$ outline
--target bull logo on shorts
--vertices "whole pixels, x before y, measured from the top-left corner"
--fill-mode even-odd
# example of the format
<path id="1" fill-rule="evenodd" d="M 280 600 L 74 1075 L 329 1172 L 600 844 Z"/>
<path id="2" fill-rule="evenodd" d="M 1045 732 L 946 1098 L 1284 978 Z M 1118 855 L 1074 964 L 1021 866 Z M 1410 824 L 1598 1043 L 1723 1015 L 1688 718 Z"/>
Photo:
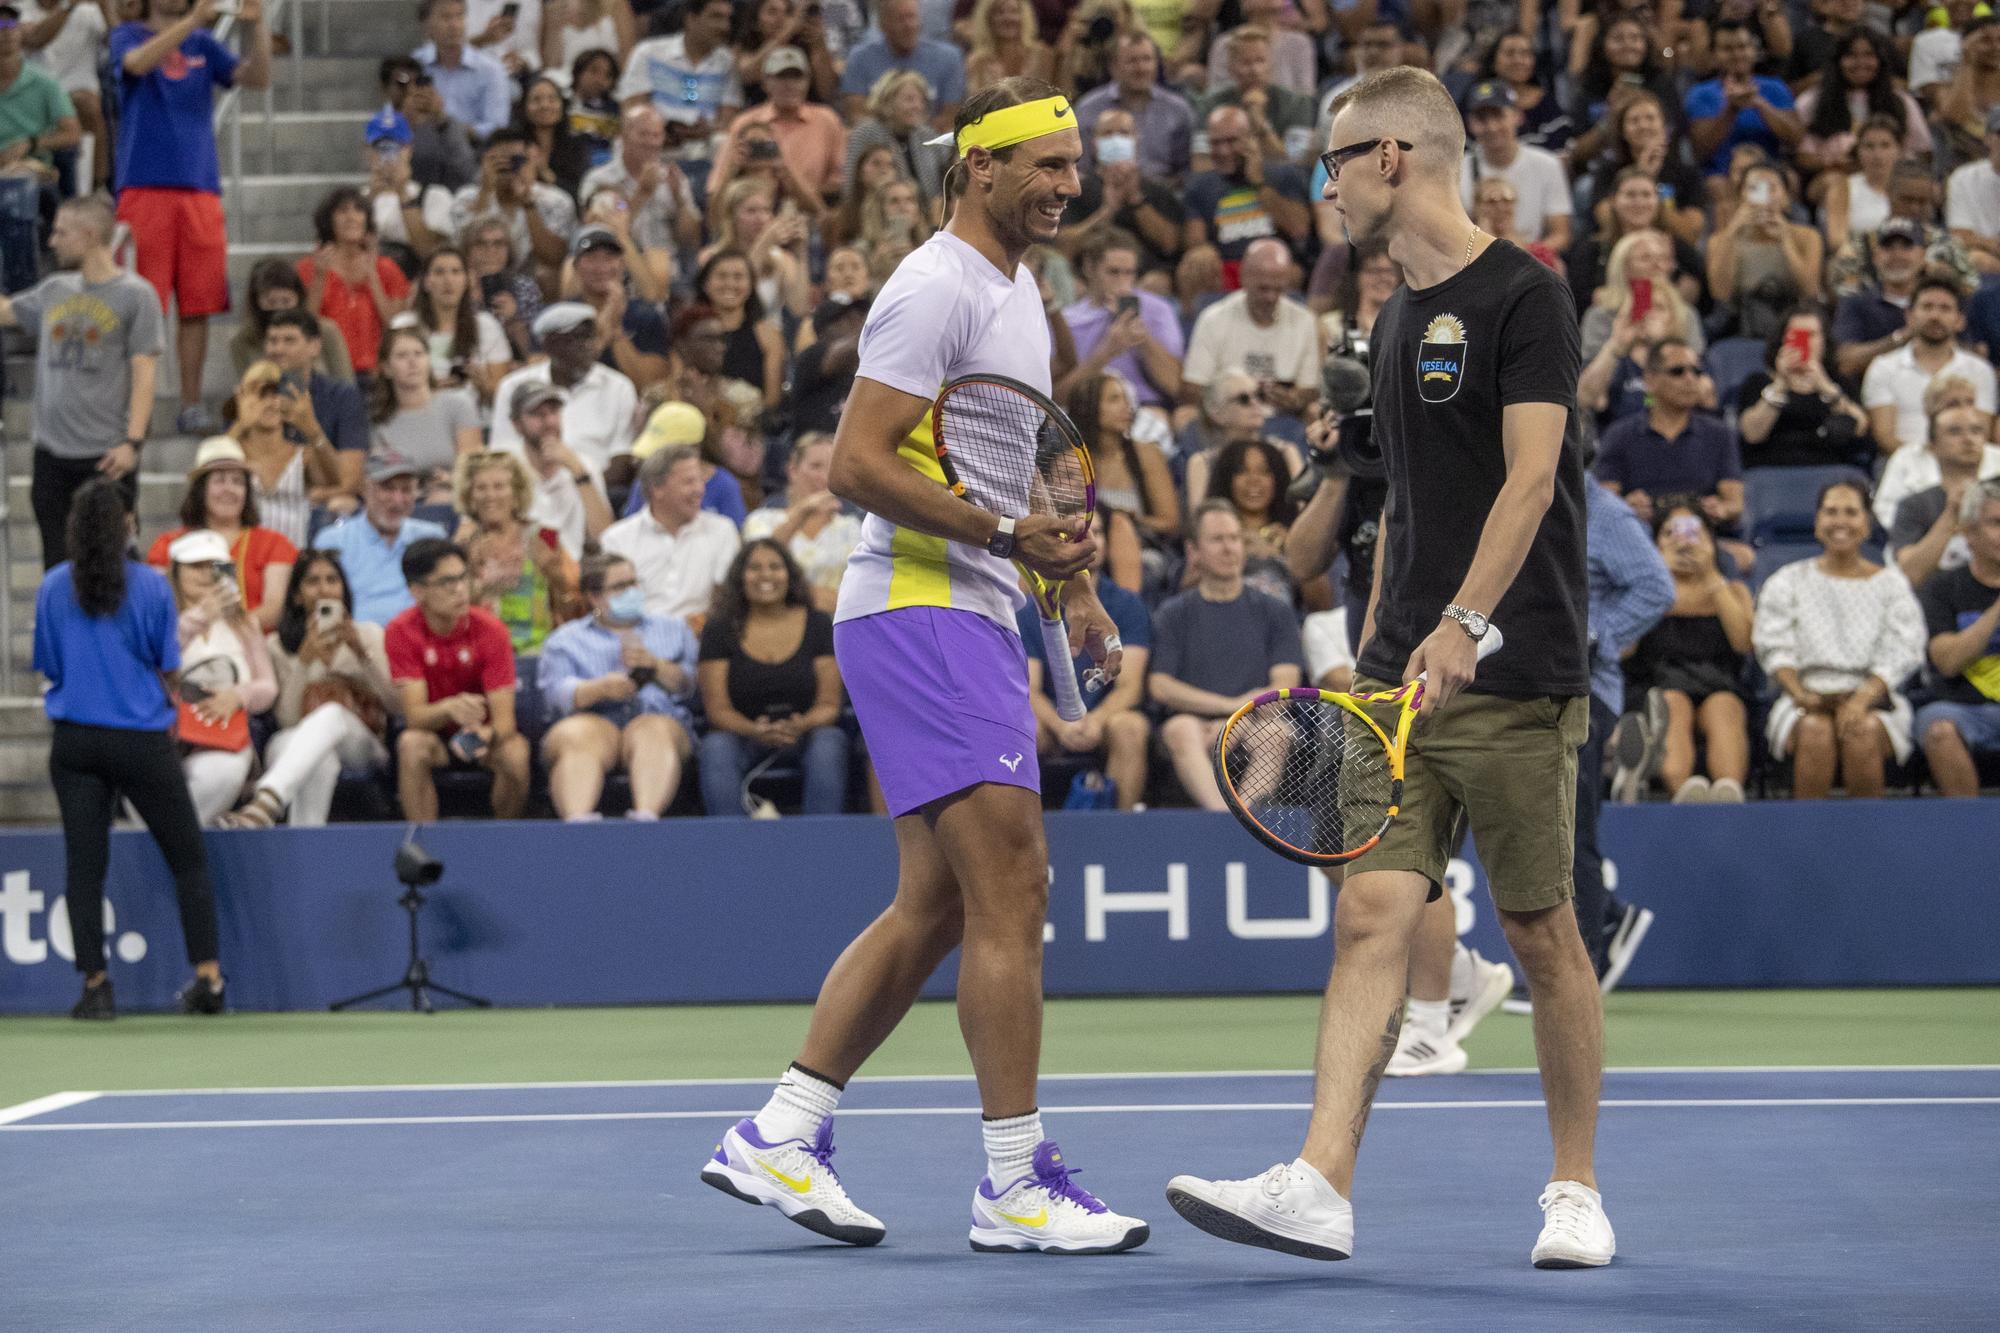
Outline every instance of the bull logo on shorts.
<path id="1" fill-rule="evenodd" d="M 1424 402 L 1443 403 L 1451 400 L 1457 393 L 1464 375 L 1467 344 L 1464 323 L 1455 315 L 1443 314 L 1434 318 L 1426 328 L 1417 367 L 1419 393 Z"/>

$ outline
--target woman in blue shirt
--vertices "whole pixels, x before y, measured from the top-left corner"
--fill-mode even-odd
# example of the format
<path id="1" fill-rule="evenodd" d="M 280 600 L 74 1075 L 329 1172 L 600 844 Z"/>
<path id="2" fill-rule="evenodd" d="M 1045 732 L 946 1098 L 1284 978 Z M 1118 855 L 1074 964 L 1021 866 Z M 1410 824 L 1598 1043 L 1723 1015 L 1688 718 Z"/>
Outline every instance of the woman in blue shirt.
<path id="1" fill-rule="evenodd" d="M 54 727 L 49 769 L 64 828 L 67 903 L 76 963 L 86 982 L 74 1018 L 108 1020 L 116 1013 L 104 952 L 103 917 L 110 827 L 120 795 L 130 800 L 157 842 L 175 878 L 180 916 L 195 979 L 178 997 L 183 1012 L 214 1014 L 224 1009 L 213 894 L 204 846 L 175 741 L 176 703 L 168 684 L 180 665 L 175 602 L 166 579 L 127 554 L 134 528 L 122 494 L 112 482 L 96 479 L 76 493 L 66 535 L 71 559 L 48 572 L 37 594 L 32 664 L 50 682 L 44 704 Z"/>

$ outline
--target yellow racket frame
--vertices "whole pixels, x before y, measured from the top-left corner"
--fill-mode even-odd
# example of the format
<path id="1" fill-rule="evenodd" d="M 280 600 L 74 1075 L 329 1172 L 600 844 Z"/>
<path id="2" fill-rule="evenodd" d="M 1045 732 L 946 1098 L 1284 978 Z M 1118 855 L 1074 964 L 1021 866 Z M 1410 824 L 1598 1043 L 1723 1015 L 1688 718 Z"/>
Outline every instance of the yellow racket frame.
<path id="1" fill-rule="evenodd" d="M 1399 814 L 1409 736 L 1422 705 L 1426 683 L 1420 678 L 1392 690 L 1358 694 L 1307 687 L 1284 687 L 1263 692 L 1236 710 L 1221 726 L 1211 759 L 1220 791 L 1230 810 L 1252 835 L 1276 853 L 1298 863 L 1315 866 L 1344 864 L 1377 846 Z M 1358 846 L 1331 854 L 1300 848 L 1264 825 L 1254 814 L 1250 802 L 1230 777 L 1227 757 L 1236 729 L 1247 722 L 1259 708 L 1286 702 L 1316 703 L 1344 710 L 1362 722 L 1387 753 L 1391 782 L 1389 800 L 1383 819 L 1372 835 Z M 1393 732 L 1387 730 L 1367 711 L 1367 706 L 1391 705 L 1400 705 Z"/>

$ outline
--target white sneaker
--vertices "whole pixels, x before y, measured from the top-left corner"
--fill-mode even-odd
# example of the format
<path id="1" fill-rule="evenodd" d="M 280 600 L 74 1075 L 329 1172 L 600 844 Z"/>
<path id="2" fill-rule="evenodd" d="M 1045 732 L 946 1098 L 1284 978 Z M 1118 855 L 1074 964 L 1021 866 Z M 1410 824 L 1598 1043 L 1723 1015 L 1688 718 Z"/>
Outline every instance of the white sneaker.
<path id="1" fill-rule="evenodd" d="M 1695 774 L 1684 781 L 1671 799 L 1672 805 L 1708 803 L 1711 798 L 1711 784 L 1707 777 Z"/>
<path id="2" fill-rule="evenodd" d="M 1649 781 L 1657 772 L 1662 755 L 1669 714 L 1662 690 L 1649 690 L 1642 710 L 1621 718 L 1608 740 L 1607 749 L 1614 765 L 1610 789 L 1612 801 L 1621 804 L 1635 804 L 1646 791 Z"/>
<path id="3" fill-rule="evenodd" d="M 887 1231 L 882 1223 L 853 1204 L 829 1162 L 833 1151 L 831 1118 L 823 1122 L 812 1144 L 800 1138 L 767 1144 L 757 1132 L 754 1120 L 746 1118 L 730 1128 L 701 1172 L 702 1181 L 746 1203 L 769 1205 L 808 1230 L 851 1245 L 870 1246 L 880 1243 Z"/>
<path id="4" fill-rule="evenodd" d="M 1144 1221 L 1114 1213 L 1098 1199 L 1075 1183 L 1055 1141 L 1045 1139 L 1035 1150 L 1032 1171 L 1002 1189 L 983 1177 L 973 1196 L 970 1241 L 973 1250 L 985 1252 L 1031 1251 L 1072 1255 L 1117 1253 L 1135 1248 L 1147 1240 L 1151 1231 Z"/>
<path id="5" fill-rule="evenodd" d="M 1407 1022 L 1400 1031 L 1396 1047 L 1384 1070 L 1389 1077 L 1408 1077 L 1462 1072 L 1467 1066 L 1469 1058 L 1467 1052 L 1448 1033 L 1437 1035 L 1421 1032 Z"/>
<path id="6" fill-rule="evenodd" d="M 1504 963 L 1486 960 L 1474 950 L 1460 948 L 1466 956 L 1464 961 L 1455 956 L 1452 972 L 1449 1019 L 1445 1037 L 1452 1042 L 1463 1042 L 1480 1022 L 1512 992 L 1516 977 L 1511 967 Z"/>
<path id="7" fill-rule="evenodd" d="M 1546 1269 L 1606 1266 L 1612 1261 L 1616 1247 L 1614 1233 L 1605 1213 L 1599 1192 L 1575 1181 L 1552 1181 L 1537 1200 L 1546 1220 L 1531 1254 L 1533 1266 Z"/>
<path id="8" fill-rule="evenodd" d="M 1708 802 L 1715 804 L 1742 804 L 1745 800 L 1745 794 L 1741 783 L 1736 780 L 1726 778 L 1714 781 L 1709 791 Z"/>
<path id="9" fill-rule="evenodd" d="M 1607 969 L 1600 981 L 1600 993 L 1608 995 L 1618 986 L 1654 921 L 1654 914 L 1651 910 L 1628 904 L 1624 906 L 1617 925 L 1607 946 Z"/>
<path id="10" fill-rule="evenodd" d="M 1274 1250 L 1295 1256 L 1329 1261 L 1346 1260 L 1353 1251 L 1354 1221 L 1352 1206 L 1312 1167 L 1296 1160 L 1275 1165 L 1258 1178 L 1233 1181 L 1212 1181 L 1186 1175 L 1175 1176 L 1167 1186 L 1168 1201 L 1183 1218 L 1202 1231 L 1231 1242 Z"/>

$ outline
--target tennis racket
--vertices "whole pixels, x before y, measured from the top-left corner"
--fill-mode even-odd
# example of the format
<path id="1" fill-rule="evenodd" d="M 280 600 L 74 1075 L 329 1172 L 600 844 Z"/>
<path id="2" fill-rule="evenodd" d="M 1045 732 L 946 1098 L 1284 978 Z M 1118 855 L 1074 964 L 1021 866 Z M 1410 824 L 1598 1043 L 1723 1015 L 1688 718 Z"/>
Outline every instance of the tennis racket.
<path id="1" fill-rule="evenodd" d="M 973 374 L 947 383 L 933 405 L 931 432 L 939 466 L 952 493 L 1000 517 L 1055 516 L 1085 531 L 1095 507 L 1094 469 L 1079 430 L 1056 404 L 1034 388 L 1004 376 Z M 1064 580 L 1049 581 L 1016 561 L 1038 607 L 1052 693 L 1058 714 L 1067 722 L 1083 718 L 1085 711 L 1063 613 Z"/>
<path id="2" fill-rule="evenodd" d="M 1376 846 L 1399 812 L 1408 740 L 1425 696 L 1427 672 L 1396 689 L 1357 695 L 1308 687 L 1275 689 L 1258 695 L 1231 715 L 1220 730 L 1213 759 L 1218 785 L 1231 812 L 1267 848 L 1297 863 L 1318 866 L 1346 863 Z M 1500 630 L 1490 625 L 1477 650 L 1481 661 L 1502 647 Z"/>

